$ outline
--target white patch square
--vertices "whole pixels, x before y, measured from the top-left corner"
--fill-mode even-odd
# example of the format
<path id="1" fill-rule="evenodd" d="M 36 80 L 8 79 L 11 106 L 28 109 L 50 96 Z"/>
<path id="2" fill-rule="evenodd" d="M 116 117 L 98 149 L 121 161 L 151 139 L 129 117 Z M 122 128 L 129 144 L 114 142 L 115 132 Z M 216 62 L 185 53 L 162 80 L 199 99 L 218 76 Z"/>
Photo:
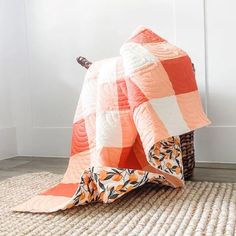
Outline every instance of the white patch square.
<path id="1" fill-rule="evenodd" d="M 86 81 L 85 82 L 82 88 L 80 98 L 82 106 L 83 117 L 84 116 L 86 116 L 96 111 L 97 92 L 97 81 L 95 79 Z"/>
<path id="2" fill-rule="evenodd" d="M 168 133 L 172 136 L 179 135 L 180 133 L 184 133 L 189 131 L 189 129 L 184 119 L 180 110 L 175 96 L 171 96 L 162 98 L 155 99 L 151 99 L 150 102 L 153 108 L 156 112 L 159 117 L 166 127 L 168 131 Z"/>
<path id="3" fill-rule="evenodd" d="M 125 74 L 128 75 L 129 75 L 140 68 L 146 65 L 152 64 L 156 62 L 157 60 L 157 58 L 144 47 L 139 44 L 135 43 L 125 43 L 121 48 L 120 52 L 123 58 L 123 63 L 125 70 Z"/>
<path id="4" fill-rule="evenodd" d="M 110 59 L 106 59 L 105 63 L 101 66 L 97 79 L 99 84 L 111 82 L 116 82 L 116 77 L 117 79 L 116 72 L 117 62 L 117 58 L 112 58 Z"/>
<path id="5" fill-rule="evenodd" d="M 103 112 L 98 114 L 96 120 L 96 144 L 98 148 L 103 147 L 122 147 L 122 129 L 120 119 L 119 111 L 106 111 L 108 112 Z"/>

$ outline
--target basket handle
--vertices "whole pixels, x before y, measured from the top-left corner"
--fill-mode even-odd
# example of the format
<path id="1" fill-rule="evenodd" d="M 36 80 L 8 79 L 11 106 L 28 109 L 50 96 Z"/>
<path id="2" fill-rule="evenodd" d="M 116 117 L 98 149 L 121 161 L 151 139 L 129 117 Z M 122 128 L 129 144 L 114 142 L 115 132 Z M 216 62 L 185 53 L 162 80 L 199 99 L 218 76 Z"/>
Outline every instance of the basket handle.
<path id="1" fill-rule="evenodd" d="M 89 61 L 84 57 L 81 56 L 77 58 L 76 59 L 79 64 L 87 69 L 91 66 L 92 62 Z"/>

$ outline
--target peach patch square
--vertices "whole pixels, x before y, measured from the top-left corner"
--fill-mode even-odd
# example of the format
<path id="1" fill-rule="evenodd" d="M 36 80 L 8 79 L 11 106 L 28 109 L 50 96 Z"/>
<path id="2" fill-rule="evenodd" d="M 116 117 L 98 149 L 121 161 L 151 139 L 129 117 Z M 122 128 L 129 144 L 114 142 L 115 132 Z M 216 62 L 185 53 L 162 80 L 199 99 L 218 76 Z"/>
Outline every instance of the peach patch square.
<path id="1" fill-rule="evenodd" d="M 122 152 L 122 148 L 110 147 L 104 147 L 99 150 L 98 151 L 99 157 L 98 155 L 99 161 L 98 159 L 99 166 L 100 166 L 117 167 L 120 161 L 120 157 Z"/>
<path id="2" fill-rule="evenodd" d="M 207 124 L 210 124 L 210 122 L 206 116 L 203 110 L 201 103 L 201 99 L 199 94 L 198 91 L 194 91 L 192 92 L 181 94 L 176 96 L 179 107 L 182 113 L 183 117 L 187 124 L 189 128 L 189 129 L 193 130 L 194 129 L 199 128 Z M 194 110 L 193 108 L 194 106 Z"/>
<path id="3" fill-rule="evenodd" d="M 169 79 L 168 75 L 160 62 L 159 63 L 158 61 L 153 64 L 147 66 L 141 70 L 136 72 L 130 76 L 130 77 L 134 84 L 136 84 L 142 92 L 148 99 L 164 97 L 165 96 L 170 96 L 175 94 L 175 92 L 173 89 L 172 84 Z"/>
<path id="4" fill-rule="evenodd" d="M 90 151 L 84 151 L 86 152 L 82 152 L 70 157 L 69 159 L 69 163 L 66 171 L 61 182 L 64 183 L 79 183 L 81 180 L 81 175 L 83 174 L 84 170 L 88 169 L 89 165 L 90 167 L 91 160 Z"/>
<path id="5" fill-rule="evenodd" d="M 72 139 L 71 150 L 71 154 L 72 156 L 76 154 L 77 153 L 79 153 L 89 149 L 88 137 L 87 136 L 85 124 L 85 120 L 83 119 L 82 119 L 77 122 L 73 124 Z"/>
<path id="6" fill-rule="evenodd" d="M 87 133 L 88 141 L 88 142 L 90 149 L 94 147 L 95 147 L 96 143 L 96 113 L 93 113 L 91 114 L 86 117 L 85 118 L 85 125 Z"/>
<path id="7" fill-rule="evenodd" d="M 186 53 L 182 50 L 173 45 L 166 41 L 165 42 L 157 43 L 153 43 L 145 44 L 145 48 L 146 48 L 154 54 L 158 59 L 162 61 L 162 60 L 166 60 L 168 59 L 181 57 L 186 55 Z"/>
<path id="8" fill-rule="evenodd" d="M 141 104 L 147 101 L 148 101 L 148 99 L 143 93 L 139 87 L 130 79 L 127 79 L 126 81 L 128 93 L 129 95 L 129 103 L 132 110 Z"/>
<path id="9" fill-rule="evenodd" d="M 127 109 L 131 108 L 130 107 L 128 99 L 128 94 L 126 82 L 124 79 L 120 79 L 122 80 L 117 80 L 117 92 L 118 98 L 119 110 Z"/>

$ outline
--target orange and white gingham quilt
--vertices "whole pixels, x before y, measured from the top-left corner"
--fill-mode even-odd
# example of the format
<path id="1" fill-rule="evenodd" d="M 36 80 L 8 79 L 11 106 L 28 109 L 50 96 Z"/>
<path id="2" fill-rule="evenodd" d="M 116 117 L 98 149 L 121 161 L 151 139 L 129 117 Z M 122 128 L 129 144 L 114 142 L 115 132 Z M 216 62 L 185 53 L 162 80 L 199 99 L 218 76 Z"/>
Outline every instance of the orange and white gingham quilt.
<path id="1" fill-rule="evenodd" d="M 184 51 L 171 44 L 147 28 L 140 27 L 133 34 L 123 45 L 120 50 L 120 56 L 95 62 L 87 71 L 74 119 L 71 152 L 68 168 L 61 182 L 50 189 L 41 193 L 18 206 L 14 207 L 13 211 L 50 212 L 70 208 L 76 205 L 84 204 L 94 201 L 111 202 L 133 189 L 147 182 L 153 182 L 167 184 L 174 187 L 180 187 L 184 185 L 179 135 L 186 133 L 207 125 L 210 123 L 203 111 L 199 94 L 190 58 Z M 150 155 L 150 149 L 154 154 L 154 160 Z"/>

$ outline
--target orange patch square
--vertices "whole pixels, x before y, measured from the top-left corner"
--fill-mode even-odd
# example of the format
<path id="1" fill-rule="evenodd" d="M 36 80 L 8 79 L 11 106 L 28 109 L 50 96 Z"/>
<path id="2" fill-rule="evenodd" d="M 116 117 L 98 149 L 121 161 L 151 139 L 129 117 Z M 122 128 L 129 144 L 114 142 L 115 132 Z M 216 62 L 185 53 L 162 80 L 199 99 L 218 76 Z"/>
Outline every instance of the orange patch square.
<path id="1" fill-rule="evenodd" d="M 57 196 L 72 197 L 75 193 L 78 188 L 79 184 L 77 183 L 70 183 L 66 184 L 64 183 L 60 183 L 55 186 L 56 187 L 51 188 L 48 190 L 44 192 L 40 193 L 40 195 L 48 195 Z"/>
<path id="2" fill-rule="evenodd" d="M 133 150 L 141 167 L 140 170 L 144 170 L 144 167 L 150 164 L 148 162 L 147 160 L 146 153 L 145 155 L 143 144 L 141 140 L 139 135 L 137 135 L 135 142 L 133 146 Z"/>
<path id="3" fill-rule="evenodd" d="M 188 127 L 193 130 L 194 129 L 199 128 L 207 124 L 210 124 L 210 122 L 206 116 L 203 110 L 201 103 L 201 99 L 199 94 L 198 91 L 195 91 L 187 93 L 183 94 L 180 94 L 176 96 L 179 107 L 182 113 L 183 117 L 186 122 Z M 194 110 L 193 108 L 194 106 Z"/>
<path id="4" fill-rule="evenodd" d="M 119 163 L 117 167 L 119 168 L 136 169 L 141 169 L 141 166 L 138 160 L 139 157 L 136 156 L 133 150 L 133 147 L 125 147 L 124 149 L 123 147 L 121 154 Z"/>
<path id="5" fill-rule="evenodd" d="M 137 131 L 133 120 L 133 116 L 130 110 L 122 110 L 119 112 L 119 116 L 121 125 L 122 133 L 121 131 L 122 137 L 122 147 L 129 147 L 133 145 L 135 141 L 137 135 Z"/>
<path id="6" fill-rule="evenodd" d="M 165 41 L 165 40 L 150 30 L 148 29 L 143 29 L 138 32 L 132 37 L 127 41 L 129 42 L 133 42 L 142 44 L 143 43 L 161 42 Z"/>
<path id="7" fill-rule="evenodd" d="M 129 99 L 129 103 L 131 107 L 132 110 L 141 104 L 147 101 L 148 101 L 147 97 L 145 96 L 141 90 L 131 79 L 127 79 L 126 81 L 128 93 Z"/>
<path id="8" fill-rule="evenodd" d="M 161 61 L 162 64 L 169 77 L 176 95 L 189 92 L 196 90 L 197 90 L 197 84 L 196 84 L 194 72 L 192 68 L 192 64 L 190 59 L 187 55 L 182 57 L 176 58 L 168 60 Z"/>
<path id="9" fill-rule="evenodd" d="M 77 122 L 73 124 L 72 138 L 71 151 L 71 156 L 76 155 L 74 154 L 82 152 L 88 150 L 89 150 L 89 146 L 87 134 L 85 125 L 85 121 L 86 120 L 82 119 Z"/>

